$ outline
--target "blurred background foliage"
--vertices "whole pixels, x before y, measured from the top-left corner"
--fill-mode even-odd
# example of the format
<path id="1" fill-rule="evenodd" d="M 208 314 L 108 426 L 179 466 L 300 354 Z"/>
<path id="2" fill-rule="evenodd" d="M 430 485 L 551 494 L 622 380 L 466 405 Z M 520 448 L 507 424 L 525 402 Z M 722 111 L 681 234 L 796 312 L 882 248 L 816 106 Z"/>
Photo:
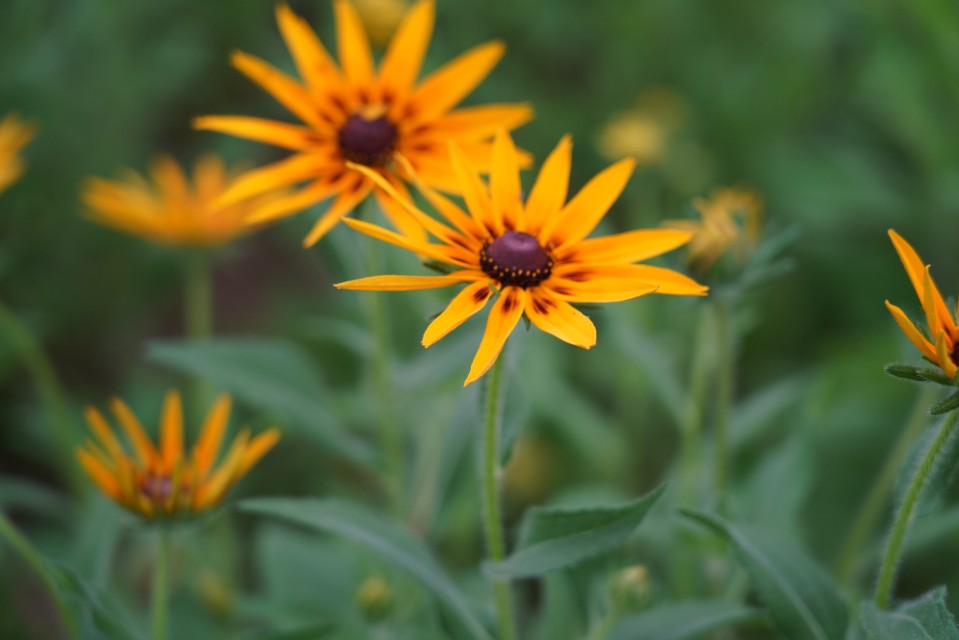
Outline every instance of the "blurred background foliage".
<path id="1" fill-rule="evenodd" d="M 646 118 L 638 138 L 650 154 L 604 225 L 616 231 L 691 215 L 690 201 L 723 184 L 749 185 L 764 196 L 766 233 L 798 228 L 791 271 L 745 299 L 733 315 L 741 336 L 734 420 L 733 511 L 742 519 L 764 522 L 799 538 L 826 567 L 833 564 L 856 511 L 911 412 L 917 389 L 881 374 L 886 361 L 915 358 L 881 304 L 886 297 L 918 314 L 918 305 L 884 231 L 893 226 L 915 246 L 948 294 L 959 289 L 954 229 L 959 219 L 959 6 L 946 0 L 837 2 L 491 0 L 487 2 L 440 1 L 427 69 L 491 38 L 506 41 L 508 54 L 469 102 L 530 100 L 538 117 L 515 136 L 540 161 L 565 131 L 575 136 L 573 185 L 577 187 L 611 161 L 600 153 L 606 125 L 631 112 Z M 62 380 L 79 440 L 81 406 L 122 394 L 146 418 L 157 414 L 163 389 L 197 373 L 224 387 L 215 357 L 193 363 L 168 342 L 183 335 L 180 255 L 84 221 L 77 194 L 84 177 L 143 167 L 156 152 L 170 152 L 183 163 L 210 149 L 253 166 L 273 158 L 266 147 L 190 129 L 196 114 L 232 113 L 283 117 L 282 109 L 227 64 L 230 51 L 238 48 L 293 69 L 274 22 L 272 1 L 6 0 L 0 6 L 0 114 L 15 111 L 40 124 L 39 136 L 27 149 L 28 173 L 0 199 L 0 297 L 38 336 Z M 292 417 L 281 399 L 243 396 L 256 382 L 229 380 L 246 424 L 278 423 L 287 432 L 281 444 L 239 488 L 241 494 L 346 496 L 383 506 L 374 460 L 376 412 L 367 364 L 371 341 L 369 296 L 382 295 L 395 348 L 393 410 L 409 441 L 407 517 L 457 573 L 478 562 L 480 547 L 472 463 L 476 389 L 458 390 L 483 323 L 475 321 L 426 353 L 417 344 L 428 317 L 441 309 L 445 294 L 358 294 L 333 291 L 332 282 L 363 275 L 367 240 L 340 226 L 314 250 L 302 251 L 299 241 L 315 210 L 236 243 L 217 255 L 214 277 L 216 334 L 282 340 L 274 365 L 327 413 L 320 428 Z M 677 448 L 675 407 L 683 392 L 703 301 L 654 297 L 596 311 L 600 344 L 588 354 L 531 331 L 515 340 L 506 427 L 522 427 L 506 478 L 508 519 L 515 526 L 527 505 L 640 495 L 668 478 Z M 177 557 L 179 625 L 194 637 L 260 625 L 276 611 L 304 625 L 349 610 L 357 629 L 366 623 L 350 595 L 372 574 L 384 574 L 397 593 L 410 578 L 333 540 L 305 544 L 300 533 L 239 516 L 239 563 L 201 534 Z M 0 343 L 0 493 L 41 548 L 99 584 L 120 581 L 130 602 L 146 589 L 149 558 L 125 516 L 98 500 L 67 503 L 49 425 L 14 347 Z M 906 597 L 956 579 L 959 542 L 954 500 L 938 515 L 922 519 L 898 591 Z M 0 579 L 0 636 L 14 638 L 50 634 L 37 586 L 20 566 Z M 622 560 L 651 566 L 654 593 L 670 591 L 660 553 L 671 544 L 666 516 L 621 552 Z M 291 2 L 332 47 L 332 18 L 328 2 Z M 875 556 L 867 556 L 864 570 L 844 586 L 853 592 L 870 590 Z M 394 269 L 416 269 L 408 256 L 386 249 L 381 259 Z M 399 638 L 402 633 L 406 602 L 391 614 Z M 348 454 L 315 430 L 344 437 Z M 526 583 L 522 596 L 537 603 L 540 587 Z"/>

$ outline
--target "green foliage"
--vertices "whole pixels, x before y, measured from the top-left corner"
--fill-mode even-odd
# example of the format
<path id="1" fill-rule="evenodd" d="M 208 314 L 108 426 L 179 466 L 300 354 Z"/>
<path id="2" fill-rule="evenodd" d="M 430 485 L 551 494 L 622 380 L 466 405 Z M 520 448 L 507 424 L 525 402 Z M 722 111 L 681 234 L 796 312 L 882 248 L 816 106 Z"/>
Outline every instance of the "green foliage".
<path id="1" fill-rule="evenodd" d="M 762 610 L 732 602 L 703 600 L 665 604 L 645 612 L 625 617 L 617 623 L 607 636 L 607 640 L 690 640 L 706 637 L 709 632 L 730 627 L 764 620 Z"/>
<path id="2" fill-rule="evenodd" d="M 873 602 L 863 603 L 861 610 L 861 618 L 868 640 L 959 640 L 959 629 L 946 604 L 946 588 L 940 586 L 918 598 L 901 603 L 892 611 L 879 610 Z"/>

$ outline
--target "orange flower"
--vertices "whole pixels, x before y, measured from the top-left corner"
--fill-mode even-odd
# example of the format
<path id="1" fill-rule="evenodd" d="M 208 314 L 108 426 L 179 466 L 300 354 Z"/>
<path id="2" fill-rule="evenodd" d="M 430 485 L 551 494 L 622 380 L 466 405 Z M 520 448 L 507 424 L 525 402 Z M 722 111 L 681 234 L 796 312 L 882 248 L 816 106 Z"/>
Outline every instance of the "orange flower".
<path id="1" fill-rule="evenodd" d="M 886 306 L 901 329 L 910 341 L 918 348 L 925 358 L 938 366 L 950 379 L 955 377 L 959 366 L 959 331 L 955 320 L 931 276 L 929 265 L 924 266 L 915 250 L 891 228 L 888 233 L 918 296 L 926 318 L 928 331 L 925 335 L 912 323 L 901 309 L 885 300 Z"/>
<path id="2" fill-rule="evenodd" d="M 665 222 L 663 226 L 690 231 L 694 235 L 688 247 L 688 253 L 691 264 L 699 271 L 706 272 L 726 253 L 732 249 L 737 260 L 741 263 L 747 254 L 759 241 L 764 200 L 755 191 L 738 187 L 727 187 L 713 191 L 709 199 L 696 199 L 693 204 L 700 215 L 701 220 L 673 220 Z"/>
<path id="3" fill-rule="evenodd" d="M 501 43 L 493 42 L 478 46 L 416 84 L 433 28 L 435 10 L 433 0 L 421 0 L 405 15 L 376 71 L 369 42 L 356 9 L 348 0 L 334 0 L 339 66 L 335 63 L 309 25 L 283 4 L 277 10 L 278 25 L 304 83 L 294 80 L 258 58 L 242 53 L 233 54 L 233 66 L 252 79 L 305 124 L 301 125 L 241 116 L 209 116 L 196 119 L 195 126 L 262 142 L 293 151 L 293 156 L 243 175 L 221 199 L 220 204 L 234 203 L 282 187 L 308 182 L 299 192 L 259 208 L 250 219 L 258 223 L 286 217 L 328 198 L 335 197 L 325 214 L 317 221 L 303 243 L 307 246 L 314 244 L 373 191 L 385 213 L 396 227 L 408 234 L 422 233 L 404 210 L 374 186 L 375 181 L 350 167 L 351 162 L 372 169 L 402 194 L 407 177 L 395 167 L 393 160 L 402 155 L 425 181 L 435 187 L 455 190 L 459 184 L 447 161 L 447 141 L 456 141 L 477 165 L 488 168 L 491 136 L 498 128 L 513 129 L 532 118 L 532 108 L 523 104 L 500 104 L 454 109 L 488 74 L 505 51 Z"/>
<path id="4" fill-rule="evenodd" d="M 20 178 L 24 170 L 24 163 L 19 154 L 23 147 L 32 140 L 36 133 L 36 127 L 31 124 L 20 119 L 16 114 L 10 113 L 0 123 L 0 193 L 5 190 Z"/>
<path id="5" fill-rule="evenodd" d="M 96 438 L 87 440 L 77 453 L 80 464 L 101 491 L 123 507 L 148 519 L 182 516 L 199 513 L 218 504 L 229 490 L 273 447 L 280 437 L 279 429 L 272 428 L 252 438 L 248 428 L 244 428 L 232 443 L 220 463 L 216 466 L 231 407 L 231 398 L 221 394 L 207 416 L 198 441 L 189 456 L 184 454 L 182 412 L 180 395 L 174 390 L 166 395 L 160 427 L 159 448 L 153 445 L 141 424 L 126 404 L 118 398 L 111 400 L 111 409 L 119 422 L 133 451 L 132 457 L 118 439 L 101 413 L 91 406 L 86 409 L 87 421 Z"/>
<path id="6" fill-rule="evenodd" d="M 570 344 L 588 349 L 596 344 L 596 330 L 589 318 L 570 304 L 624 301 L 652 293 L 704 296 L 708 288 L 670 269 L 632 264 L 664 253 L 688 243 L 691 233 L 669 229 L 649 229 L 587 239 L 623 190 L 635 166 L 632 160 L 621 161 L 596 176 L 566 203 L 571 157 L 571 140 L 566 136 L 545 162 L 527 200 L 523 201 L 519 172 L 519 156 L 509 135 L 501 131 L 495 141 L 490 185 L 483 184 L 471 159 L 457 145 L 451 145 L 451 164 L 458 177 L 469 213 L 427 186 L 419 185 L 420 190 L 446 221 L 447 225 L 423 213 L 372 170 L 358 167 L 399 200 L 413 218 L 442 244 L 422 241 L 355 219 L 344 220 L 351 228 L 450 266 L 451 272 L 443 276 L 376 276 L 340 283 L 337 288 L 360 290 L 411 290 L 468 284 L 427 328 L 422 341 L 427 348 L 485 307 L 497 291 L 499 295 L 487 319 L 486 330 L 465 383 L 469 384 L 483 375 L 494 363 L 512 330 L 524 314 L 538 328 Z"/>
<path id="7" fill-rule="evenodd" d="M 211 154 L 200 158 L 194 166 L 192 186 L 179 165 L 169 156 L 159 156 L 151 166 L 151 181 L 135 172 L 128 170 L 122 180 L 91 178 L 86 182 L 81 197 L 93 221 L 161 243 L 180 245 L 214 246 L 226 243 L 253 230 L 246 219 L 253 209 L 275 200 L 284 194 L 275 194 L 243 203 L 221 207 L 215 203 L 233 181 L 219 157 Z"/>

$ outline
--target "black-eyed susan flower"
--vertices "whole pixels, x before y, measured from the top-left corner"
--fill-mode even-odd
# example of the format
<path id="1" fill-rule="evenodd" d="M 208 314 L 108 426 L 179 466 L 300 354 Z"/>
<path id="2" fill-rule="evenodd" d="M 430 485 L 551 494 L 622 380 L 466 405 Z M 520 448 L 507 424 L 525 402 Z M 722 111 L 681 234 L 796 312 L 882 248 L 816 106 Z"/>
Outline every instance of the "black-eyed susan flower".
<path id="1" fill-rule="evenodd" d="M 424 184 L 418 187 L 445 220 L 446 224 L 423 213 L 372 170 L 360 168 L 398 200 L 417 222 L 441 243 L 424 241 L 354 219 L 344 220 L 352 228 L 449 266 L 452 272 L 441 276 L 381 275 L 337 284 L 338 288 L 360 290 L 412 290 L 468 284 L 427 328 L 421 343 L 428 347 L 485 307 L 486 303 L 499 294 L 488 316 L 486 330 L 466 381 L 467 385 L 482 376 L 495 361 L 512 330 L 524 314 L 536 327 L 566 342 L 587 349 L 596 344 L 596 327 L 573 303 L 596 303 L 622 301 L 653 293 L 703 296 L 708 288 L 673 270 L 635 263 L 684 245 L 692 234 L 674 229 L 650 229 L 586 239 L 622 192 L 634 168 L 633 160 L 620 161 L 594 177 L 567 203 L 571 142 L 566 136 L 548 158 L 524 203 L 519 176 L 519 155 L 510 137 L 502 132 L 496 137 L 489 185 L 484 184 L 475 165 L 461 148 L 451 144 L 450 164 L 457 174 L 468 212 Z"/>
<path id="2" fill-rule="evenodd" d="M 185 516 L 203 511 L 217 505 L 229 490 L 275 445 L 280 436 L 278 429 L 272 428 L 252 437 L 248 428 L 243 428 L 221 458 L 220 454 L 231 407 L 231 398 L 226 395 L 220 396 L 208 414 L 197 442 L 188 456 L 184 451 L 182 410 L 180 394 L 172 390 L 166 396 L 159 428 L 159 446 L 154 445 L 139 421 L 127 405 L 117 397 L 111 401 L 111 409 L 129 443 L 129 449 L 123 445 L 103 415 L 95 408 L 87 407 L 86 418 L 95 438 L 87 440 L 77 453 L 79 461 L 86 472 L 103 493 L 125 508 L 148 519 Z"/>
<path id="3" fill-rule="evenodd" d="M 174 159 L 168 156 L 160 156 L 152 162 L 149 177 L 129 170 L 118 180 L 91 178 L 86 181 L 81 196 L 91 220 L 156 242 L 177 245 L 214 246 L 226 243 L 253 230 L 246 219 L 251 211 L 283 196 L 280 192 L 264 195 L 250 201 L 221 206 L 216 202 L 234 180 L 218 156 L 206 154 L 198 160 L 193 168 L 192 183 Z"/>
<path id="4" fill-rule="evenodd" d="M 0 192 L 4 191 L 20 178 L 25 168 L 25 164 L 20 155 L 22 148 L 31 141 L 36 133 L 36 126 L 21 119 L 16 113 L 10 113 L 0 123 Z"/>
<path id="5" fill-rule="evenodd" d="M 738 187 L 728 187 L 715 190 L 708 199 L 696 199 L 693 204 L 700 216 L 700 220 L 674 220 L 665 222 L 665 226 L 690 231 L 693 237 L 687 248 L 690 262 L 698 271 L 707 272 L 726 252 L 733 252 L 737 261 L 742 262 L 750 250 L 758 243 L 760 236 L 763 202 L 761 196 L 749 189 Z"/>
<path id="6" fill-rule="evenodd" d="M 927 332 L 923 332 L 912 322 L 900 308 L 886 300 L 886 306 L 905 335 L 919 350 L 925 358 L 939 367 L 948 379 L 955 379 L 959 364 L 959 330 L 953 315 L 930 274 L 930 267 L 922 262 L 915 250 L 900 236 L 894 230 L 889 230 L 889 235 L 920 301 L 927 322 Z"/>
<path id="7" fill-rule="evenodd" d="M 686 117 L 687 108 L 681 97 L 668 89 L 662 88 L 653 88 L 644 92 L 634 108 L 615 115 L 603 126 L 596 141 L 597 150 L 609 160 L 618 160 L 624 157 L 633 157 L 639 166 L 646 166 L 655 164 L 662 160 L 666 153 L 670 138 L 681 126 Z"/>
<path id="8" fill-rule="evenodd" d="M 505 51 L 501 42 L 491 42 L 474 48 L 417 83 L 434 22 L 434 1 L 421 0 L 406 14 L 377 70 L 360 18 L 349 0 L 334 0 L 339 62 L 338 66 L 308 24 L 283 4 L 277 10 L 277 22 L 303 82 L 297 81 L 263 61 L 244 53 L 234 53 L 233 64 L 302 121 L 302 125 L 242 116 L 210 116 L 198 118 L 194 126 L 271 144 L 294 152 L 290 157 L 243 175 L 221 199 L 222 204 L 238 202 L 255 195 L 296 184 L 307 184 L 295 193 L 259 208 L 250 219 L 258 223 L 289 216 L 328 198 L 334 198 L 325 214 L 317 221 L 303 243 L 310 247 L 373 191 L 393 225 L 408 235 L 422 232 L 417 224 L 363 173 L 350 168 L 351 163 L 371 169 L 400 192 L 405 193 L 404 177 L 393 160 L 401 154 L 425 182 L 440 189 L 457 189 L 459 184 L 447 160 L 447 142 L 456 141 L 475 165 L 488 169 L 492 133 L 499 129 L 513 129 L 533 117 L 531 107 L 521 104 L 500 104 L 454 109 L 485 78 Z"/>

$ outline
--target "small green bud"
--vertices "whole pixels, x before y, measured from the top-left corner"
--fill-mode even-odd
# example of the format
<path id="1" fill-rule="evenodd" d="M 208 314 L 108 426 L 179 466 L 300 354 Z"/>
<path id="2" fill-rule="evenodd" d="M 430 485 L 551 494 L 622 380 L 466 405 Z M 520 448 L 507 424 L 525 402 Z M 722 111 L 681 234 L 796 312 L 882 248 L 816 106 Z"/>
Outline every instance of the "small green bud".
<path id="1" fill-rule="evenodd" d="M 392 591 L 385 579 L 379 575 L 373 575 L 366 579 L 357 591 L 356 598 L 357 604 L 364 617 L 371 621 L 377 621 L 383 619 L 389 612 L 392 607 L 393 601 Z"/>
<path id="2" fill-rule="evenodd" d="M 639 611 L 645 607 L 649 598 L 650 588 L 648 571 L 644 565 L 635 565 L 621 570 L 613 576 L 610 588 L 612 602 L 616 609 L 624 613 Z"/>

